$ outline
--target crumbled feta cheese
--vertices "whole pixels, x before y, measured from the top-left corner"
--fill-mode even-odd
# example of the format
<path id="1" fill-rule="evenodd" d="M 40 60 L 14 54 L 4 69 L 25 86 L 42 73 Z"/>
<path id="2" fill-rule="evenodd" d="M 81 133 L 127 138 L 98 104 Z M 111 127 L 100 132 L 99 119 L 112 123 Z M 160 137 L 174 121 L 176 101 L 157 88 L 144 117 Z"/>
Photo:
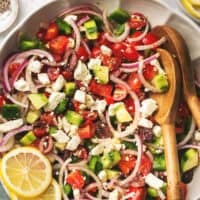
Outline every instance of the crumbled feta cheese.
<path id="1" fill-rule="evenodd" d="M 145 180 L 146 184 L 150 186 L 151 187 L 156 188 L 154 189 L 159 189 L 163 186 L 164 182 L 160 179 L 151 173 L 149 173 L 145 178 Z"/>
<path id="2" fill-rule="evenodd" d="M 145 128 L 149 128 L 149 129 L 153 127 L 153 125 L 152 121 L 149 120 L 145 118 L 141 118 L 138 123 L 138 125 Z"/>
<path id="3" fill-rule="evenodd" d="M 157 137 L 160 137 L 162 133 L 162 131 L 161 126 L 157 125 L 155 125 L 152 130 L 154 135 Z"/>
<path id="4" fill-rule="evenodd" d="M 87 94 L 86 97 L 86 105 L 89 109 L 90 108 L 94 105 L 95 102 L 92 96 Z"/>
<path id="5" fill-rule="evenodd" d="M 65 80 L 63 76 L 61 75 L 60 74 L 54 83 L 52 83 L 52 89 L 56 92 L 60 91 L 64 86 L 65 82 Z"/>
<path id="6" fill-rule="evenodd" d="M 75 40 L 72 38 L 68 38 L 68 48 L 74 48 L 75 46 Z"/>
<path id="7" fill-rule="evenodd" d="M 153 99 L 149 98 L 144 100 L 141 102 L 141 104 L 140 111 L 142 115 L 142 117 L 146 118 L 147 117 L 151 116 L 157 109 L 158 107 L 157 102 Z"/>
<path id="8" fill-rule="evenodd" d="M 42 83 L 44 85 L 50 84 L 50 81 L 47 73 L 39 73 L 37 76 L 40 83 Z"/>
<path id="9" fill-rule="evenodd" d="M 91 151 L 91 155 L 99 155 L 103 153 L 104 151 L 104 145 L 103 144 L 99 144 L 95 146 Z"/>
<path id="10" fill-rule="evenodd" d="M 110 191 L 109 198 L 109 200 L 118 200 L 119 198 L 119 193 L 118 189 L 114 189 L 111 193 Z"/>
<path id="11" fill-rule="evenodd" d="M 60 130 L 57 131 L 57 132 L 51 135 L 58 143 L 67 143 L 69 140 L 69 138 L 64 131 Z"/>
<path id="12" fill-rule="evenodd" d="M 162 68 L 159 61 L 157 60 L 159 59 L 155 59 L 151 61 L 150 64 L 156 67 L 158 71 L 159 74 L 165 74 L 165 72 Z"/>
<path id="13" fill-rule="evenodd" d="M 31 72 L 36 73 L 40 73 L 41 69 L 42 69 L 43 65 L 40 61 L 36 60 L 32 60 L 32 62 L 31 60 L 27 67 Z"/>
<path id="14" fill-rule="evenodd" d="M 97 58 L 91 58 L 88 63 L 87 66 L 88 64 L 88 68 L 92 70 L 95 65 L 96 65 L 100 66 L 101 64 L 101 59 Z"/>
<path id="15" fill-rule="evenodd" d="M 75 100 L 81 103 L 85 104 L 86 102 L 86 92 L 85 92 L 81 90 L 76 90 L 75 94 L 74 95 L 74 100 Z"/>
<path id="16" fill-rule="evenodd" d="M 99 112 L 99 113 L 103 113 L 105 111 L 107 104 L 108 103 L 104 100 L 96 100 L 94 104 L 91 108 L 91 110 L 95 110 Z"/>
<path id="17" fill-rule="evenodd" d="M 80 190 L 78 189 L 73 189 L 73 195 L 75 200 L 80 200 L 81 198 Z"/>
<path id="18" fill-rule="evenodd" d="M 66 149 L 71 150 L 69 151 L 73 151 L 76 150 L 80 143 L 81 143 L 81 139 L 78 135 L 74 135 L 74 137 L 73 135 L 71 139 L 68 143 Z"/>
<path id="19" fill-rule="evenodd" d="M 28 82 L 23 79 L 25 78 L 20 78 L 20 79 L 14 82 L 14 88 L 19 91 L 26 92 L 24 91 L 29 91 L 30 89 L 30 87 L 28 83 L 26 83 Z"/>
<path id="20" fill-rule="evenodd" d="M 196 130 L 194 133 L 194 138 L 196 141 L 200 141 L 200 130 Z"/>
<path id="21" fill-rule="evenodd" d="M 99 172 L 98 175 L 99 179 L 103 182 L 106 182 L 107 180 L 107 174 L 105 170 L 103 170 Z"/>
<path id="22" fill-rule="evenodd" d="M 76 68 L 74 72 L 74 79 L 77 80 L 82 81 L 88 84 L 92 78 L 92 76 L 87 68 L 87 67 L 84 63 L 79 60 Z"/>
<path id="23" fill-rule="evenodd" d="M 57 92 L 52 92 L 48 100 L 48 103 L 46 107 L 44 108 L 46 112 L 49 111 L 53 111 L 61 101 L 65 99 L 65 93 Z"/>
<path id="24" fill-rule="evenodd" d="M 69 133 L 71 128 L 71 124 L 69 123 L 68 122 L 65 116 L 64 118 L 63 116 L 62 121 L 62 127 L 66 133 Z"/>
<path id="25" fill-rule="evenodd" d="M 0 124 L 0 132 L 2 133 L 10 131 L 14 129 L 18 128 L 23 125 L 23 119 L 19 118 L 21 119 L 11 120 L 4 123 Z"/>
<path id="26" fill-rule="evenodd" d="M 70 20 L 77 21 L 78 17 L 75 15 L 67 15 L 64 19 L 65 22 L 68 22 Z"/>
<path id="27" fill-rule="evenodd" d="M 78 126 L 74 125 L 71 125 L 70 123 L 70 131 L 68 135 L 71 136 L 73 136 L 77 134 Z"/>
<path id="28" fill-rule="evenodd" d="M 105 45 L 101 45 L 100 47 L 101 53 L 105 55 L 110 56 L 112 55 L 112 50 L 108 47 Z"/>

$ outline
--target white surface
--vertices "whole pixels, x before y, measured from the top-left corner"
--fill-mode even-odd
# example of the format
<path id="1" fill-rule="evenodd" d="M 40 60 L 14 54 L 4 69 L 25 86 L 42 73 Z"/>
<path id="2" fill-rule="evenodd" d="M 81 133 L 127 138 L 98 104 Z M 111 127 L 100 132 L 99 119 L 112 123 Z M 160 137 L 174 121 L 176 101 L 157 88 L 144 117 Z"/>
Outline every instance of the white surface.
<path id="1" fill-rule="evenodd" d="M 32 13 L 33 12 L 43 5 L 48 3 L 49 2 L 53 1 L 51 0 L 19 0 L 19 6 L 20 8 L 19 15 L 16 21 L 9 30 L 3 33 L 0 33 L 0 47 L 2 41 L 8 33 L 10 31 L 28 14 Z M 173 0 L 160 0 L 166 2 L 169 6 L 177 10 L 179 10 L 177 4 L 176 6 L 176 2 Z"/>

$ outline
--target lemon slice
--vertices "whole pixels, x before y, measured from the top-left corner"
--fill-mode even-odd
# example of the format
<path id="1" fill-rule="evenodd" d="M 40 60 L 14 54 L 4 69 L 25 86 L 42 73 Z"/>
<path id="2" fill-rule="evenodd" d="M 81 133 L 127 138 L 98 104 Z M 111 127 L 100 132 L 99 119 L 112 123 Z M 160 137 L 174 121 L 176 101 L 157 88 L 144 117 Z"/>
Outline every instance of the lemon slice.
<path id="1" fill-rule="evenodd" d="M 190 3 L 194 6 L 200 7 L 200 0 L 189 0 Z"/>
<path id="2" fill-rule="evenodd" d="M 43 193 L 47 189 L 51 182 L 52 178 L 52 171 L 50 163 L 46 157 L 39 151 L 34 148 L 30 147 L 20 147 L 15 149 L 4 155 L 2 159 L 1 166 L 1 170 L 3 181 L 9 190 L 14 193 L 18 196 L 27 197 L 30 199 L 30 197 L 35 197 Z"/>
<path id="3" fill-rule="evenodd" d="M 200 8 L 196 8 L 188 1 L 190 0 L 181 0 L 182 3 L 185 8 L 189 13 L 190 14 L 194 17 L 198 19 L 200 19 Z"/>
<path id="4" fill-rule="evenodd" d="M 30 198 L 32 199 L 28 198 L 18 197 L 13 195 L 12 197 L 11 195 L 11 200 L 61 200 L 62 196 L 61 195 L 61 191 L 60 187 L 57 182 L 53 179 L 51 183 L 45 192 L 40 195 L 36 197 Z"/>

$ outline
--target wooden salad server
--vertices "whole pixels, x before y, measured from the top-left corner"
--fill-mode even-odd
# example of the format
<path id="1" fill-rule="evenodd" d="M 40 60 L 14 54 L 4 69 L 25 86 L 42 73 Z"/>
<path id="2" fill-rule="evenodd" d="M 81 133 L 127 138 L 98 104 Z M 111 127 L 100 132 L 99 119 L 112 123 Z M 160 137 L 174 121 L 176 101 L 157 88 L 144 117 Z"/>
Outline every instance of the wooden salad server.
<path id="1" fill-rule="evenodd" d="M 198 99 L 195 87 L 194 77 L 194 73 L 193 69 L 191 65 L 191 60 L 188 49 L 186 43 L 183 38 L 177 31 L 172 28 L 168 26 L 156 26 L 153 30 L 154 33 L 159 36 L 164 36 L 167 38 L 167 42 L 163 45 L 165 49 L 167 49 L 170 53 L 174 55 L 178 63 L 182 73 L 183 91 L 184 96 L 187 103 L 198 127 L 199 129 L 200 127 L 200 103 Z"/>
<path id="2" fill-rule="evenodd" d="M 156 49 L 160 54 L 160 59 L 168 78 L 169 84 L 169 90 L 165 93 L 161 94 L 157 93 L 152 94 L 151 97 L 157 101 L 159 108 L 158 112 L 155 115 L 155 120 L 161 125 L 164 143 L 164 149 L 166 165 L 167 173 L 167 185 L 168 183 L 167 192 L 167 200 L 181 200 L 180 177 L 180 173 L 178 157 L 177 149 L 176 144 L 175 121 L 176 113 L 178 108 L 181 86 L 181 81 L 180 72 L 176 62 L 169 52 L 163 49 Z"/>

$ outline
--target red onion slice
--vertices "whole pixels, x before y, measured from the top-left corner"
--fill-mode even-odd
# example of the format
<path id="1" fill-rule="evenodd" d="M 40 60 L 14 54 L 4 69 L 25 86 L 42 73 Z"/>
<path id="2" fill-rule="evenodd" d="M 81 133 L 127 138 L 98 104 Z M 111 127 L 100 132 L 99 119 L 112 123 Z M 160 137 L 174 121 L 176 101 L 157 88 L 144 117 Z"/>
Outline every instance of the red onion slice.
<path id="1" fill-rule="evenodd" d="M 10 94 L 6 94 L 6 98 L 8 99 L 13 103 L 23 108 L 28 108 L 28 104 L 24 104 L 23 102 L 17 100 L 12 96 Z"/>
<path id="2" fill-rule="evenodd" d="M 130 63 L 122 63 L 120 70 L 120 71 L 124 72 L 129 73 L 133 72 L 134 69 L 134 72 L 136 68 L 136 71 L 139 66 L 140 61 L 136 61 L 138 62 Z M 144 64 L 148 64 L 152 61 L 158 58 L 160 55 L 161 54 L 157 53 L 153 55 L 148 57 L 145 59 L 143 61 Z"/>
<path id="3" fill-rule="evenodd" d="M 67 21 L 72 28 L 75 34 L 76 39 L 75 50 L 76 51 L 79 49 L 81 41 L 81 35 L 78 27 L 74 21 L 72 19 L 68 18 Z"/>
<path id="4" fill-rule="evenodd" d="M 146 88 L 151 91 L 155 93 L 161 93 L 162 91 L 157 89 L 157 88 L 152 85 L 147 81 L 145 79 L 143 75 L 143 72 L 144 64 L 142 59 L 140 62 L 139 60 L 138 75 L 141 82 L 144 86 Z"/>
<path id="5" fill-rule="evenodd" d="M 77 24 L 79 27 L 84 24 L 84 23 L 90 19 L 91 18 L 87 15 L 83 17 L 77 22 Z"/>
<path id="6" fill-rule="evenodd" d="M 2 146 L 6 144 L 10 138 L 22 132 L 23 132 L 27 131 L 32 130 L 32 126 L 29 126 L 25 125 L 21 127 L 8 132 L 2 139 L 0 143 L 0 146 Z"/>
<path id="7" fill-rule="evenodd" d="M 130 175 L 125 179 L 119 182 L 120 186 L 123 186 L 121 187 L 125 186 L 132 181 L 137 174 L 141 164 L 141 161 L 143 153 L 143 146 L 141 138 L 136 133 L 135 135 L 136 143 L 137 145 L 137 149 L 138 153 L 136 163 L 134 168 Z"/>
<path id="8" fill-rule="evenodd" d="M 125 23 L 125 29 L 123 33 L 119 36 L 117 37 L 113 35 L 111 35 L 108 33 L 105 34 L 105 38 L 109 41 L 113 43 L 118 43 L 124 41 L 126 39 L 130 32 L 130 27 L 128 23 Z"/>
<path id="9" fill-rule="evenodd" d="M 179 142 L 177 146 L 180 147 L 186 144 L 192 137 L 196 127 L 196 125 L 194 120 L 193 117 L 191 123 L 190 128 L 183 140 Z"/>
<path id="10" fill-rule="evenodd" d="M 200 145 L 192 144 L 188 144 L 178 147 L 179 150 L 184 149 L 193 148 L 198 150 L 199 152 L 200 150 Z"/>
<path id="11" fill-rule="evenodd" d="M 156 48 L 160 46 L 167 41 L 166 37 L 163 36 L 162 38 L 155 42 L 151 44 L 147 45 L 141 45 L 135 46 L 135 49 L 138 51 L 143 51 L 148 49 L 152 49 Z"/>
<path id="12" fill-rule="evenodd" d="M 129 43 L 136 42 L 141 40 L 145 37 L 148 32 L 149 28 L 149 23 L 146 23 L 145 29 L 144 30 L 142 34 L 137 37 L 131 38 L 127 38 L 127 40 Z"/>
<path id="13" fill-rule="evenodd" d="M 83 46 L 87 52 L 90 57 L 91 55 L 91 51 L 87 43 L 83 40 L 81 40 L 81 42 Z"/>

